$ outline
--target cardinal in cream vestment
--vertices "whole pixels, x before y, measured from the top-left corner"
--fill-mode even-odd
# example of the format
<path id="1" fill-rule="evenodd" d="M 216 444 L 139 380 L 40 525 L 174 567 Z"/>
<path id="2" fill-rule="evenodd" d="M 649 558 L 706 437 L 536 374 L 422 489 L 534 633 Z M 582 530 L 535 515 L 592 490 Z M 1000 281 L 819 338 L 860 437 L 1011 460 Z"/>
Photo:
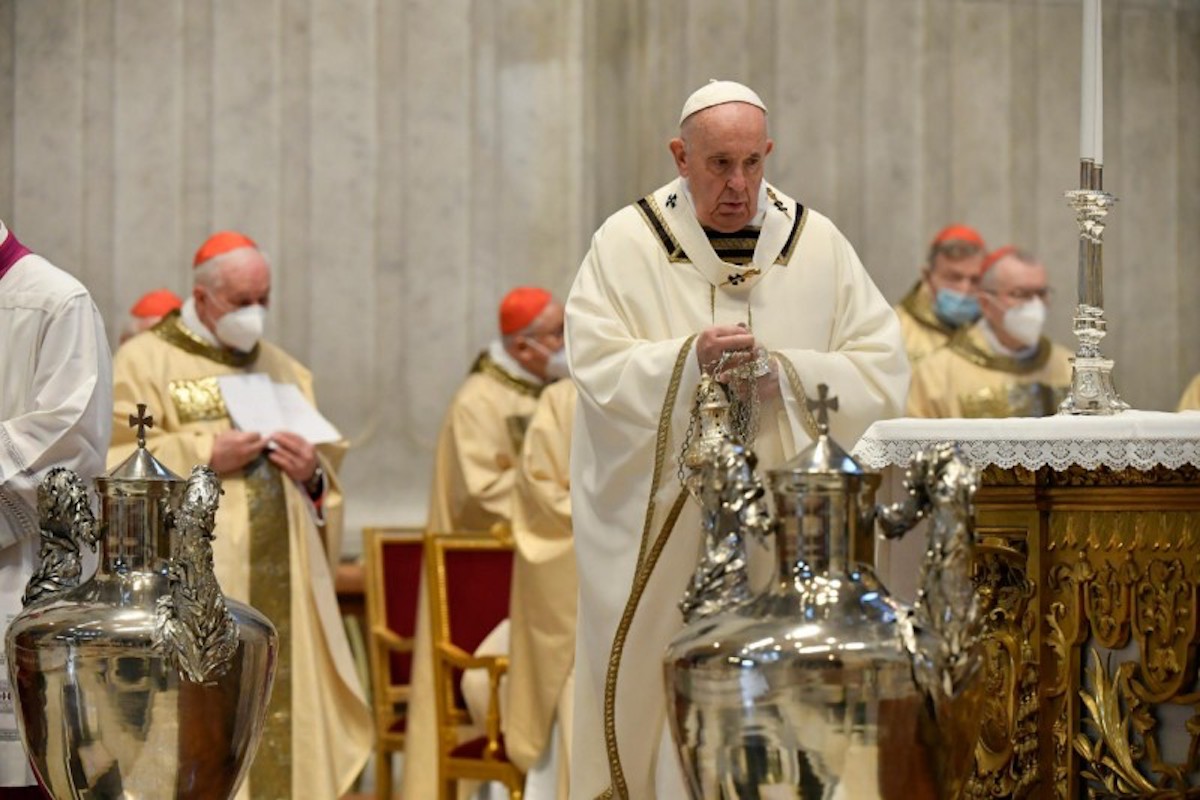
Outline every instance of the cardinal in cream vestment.
<path id="1" fill-rule="evenodd" d="M 525 432 L 544 386 L 567 373 L 563 345 L 563 308 L 545 288 L 522 286 L 508 291 L 498 306 L 498 335 L 477 358 L 468 375 L 451 400 L 438 436 L 426 529 L 432 533 L 490 530 L 495 525 L 509 526 L 512 518 L 512 493 Z M 403 797 L 436 797 L 437 786 L 436 715 L 433 700 L 433 677 L 426 588 L 422 577 L 416 625 L 403 780 Z"/>
<path id="2" fill-rule="evenodd" d="M 978 418 L 1037 417 L 1055 414 L 1071 383 L 1070 352 L 1042 335 L 1049 293 L 1045 267 L 1022 251 L 1007 246 L 989 256 L 979 290 L 983 318 L 974 325 L 955 334 L 947 344 L 914 366 L 907 406 L 908 416 L 937 418 L 958 417 Z"/>
<path id="3" fill-rule="evenodd" d="M 942 229 L 932 241 L 920 279 L 897 305 L 896 310 L 910 363 L 915 367 L 923 358 L 946 344 L 954 332 L 978 320 L 980 309 L 975 293 L 985 256 L 984 241 L 977 231 L 967 225 L 955 224 Z"/>
<path id="4" fill-rule="evenodd" d="M 702 367 L 711 370 L 721 354 L 761 345 L 771 352 L 772 372 L 763 386 L 755 451 L 764 470 L 777 466 L 815 438 L 815 424 L 806 402 L 824 382 L 841 401 L 830 427 L 835 438 L 851 446 L 874 420 L 899 414 L 907 388 L 908 369 L 896 317 L 869 277 L 848 241 L 828 219 L 762 180 L 763 161 L 771 150 L 762 100 L 742 85 L 718 81 L 694 93 L 683 110 L 680 138 L 670 142 L 680 177 L 610 217 L 595 233 L 567 301 L 567 350 L 579 396 L 571 458 L 572 513 L 580 588 L 575 671 L 575 717 L 571 761 L 571 797 L 677 798 L 687 796 L 666 723 L 661 659 L 668 641 L 683 625 L 677 605 L 695 565 L 701 541 L 698 506 L 681 494 L 677 465 Z"/>
<path id="5" fill-rule="evenodd" d="M 364 766 L 372 745 L 371 719 L 338 611 L 332 575 L 341 544 L 342 496 L 337 472 L 347 445 L 343 442 L 316 446 L 317 468 L 311 487 L 302 485 L 270 460 L 264 441 L 244 467 L 221 474 L 222 494 L 215 524 L 214 565 L 220 586 L 228 596 L 251 604 L 270 618 L 280 634 L 280 657 L 262 742 L 239 798 L 340 798 Z M 145 403 L 155 422 L 146 433 L 146 446 L 166 467 L 183 476 L 196 464 L 211 464 L 218 437 L 234 429 L 218 381 L 219 376 L 259 373 L 278 383 L 294 384 L 313 404 L 312 375 L 298 361 L 267 341 L 245 341 L 245 351 L 228 345 L 200 319 L 195 295 L 150 330 L 133 337 L 119 348 L 114 359 L 114 430 L 108 463 L 119 464 L 136 447 L 135 432 L 125 424 L 138 403 Z M 247 245 L 205 259 L 262 257 Z M 199 283 L 197 292 L 231 290 L 229 277 L 210 286 Z M 216 324 L 217 331 L 231 339 L 238 335 L 228 324 Z M 238 262 L 218 266 L 233 271 Z"/>

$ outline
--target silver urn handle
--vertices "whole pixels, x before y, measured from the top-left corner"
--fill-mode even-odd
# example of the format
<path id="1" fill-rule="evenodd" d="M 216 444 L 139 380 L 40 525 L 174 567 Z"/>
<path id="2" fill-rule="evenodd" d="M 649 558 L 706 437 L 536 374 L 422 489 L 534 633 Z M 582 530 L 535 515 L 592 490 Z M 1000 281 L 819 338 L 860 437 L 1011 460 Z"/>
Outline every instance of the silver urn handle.
<path id="1" fill-rule="evenodd" d="M 755 470 L 756 458 L 750 450 L 726 438 L 709 453 L 709 457 L 695 475 L 694 491 L 700 503 L 703 549 L 699 561 L 679 606 L 686 624 L 738 605 L 751 597 L 746 560 L 745 540 L 747 536 L 763 544 L 774 526 L 761 481 Z"/>
<path id="2" fill-rule="evenodd" d="M 876 517 L 887 538 L 898 538 L 926 517 L 930 522 L 929 540 L 919 579 L 917 596 L 912 608 L 900 617 L 901 639 L 912 660 L 915 679 L 923 690 L 935 697 L 953 698 L 965 687 L 980 665 L 979 643 L 983 621 L 972 579 L 975 537 L 973 498 L 978 485 L 978 474 L 953 444 L 939 444 L 915 454 L 905 475 L 906 499 L 891 505 L 876 507 Z"/>
<path id="3" fill-rule="evenodd" d="M 201 465 L 194 467 L 186 484 L 179 507 L 174 514 L 174 546 L 168 569 L 168 591 L 157 600 L 154 639 L 155 645 L 186 679 L 196 683 L 212 682 L 226 672 L 237 650 L 238 640 L 236 624 L 228 609 L 214 573 L 212 545 L 215 517 L 221 492 L 219 479 L 211 468 Z"/>
<path id="4" fill-rule="evenodd" d="M 80 585 L 82 567 L 81 545 L 96 551 L 99 527 L 91 507 L 89 493 L 79 476 L 68 468 L 57 467 L 50 470 L 38 487 L 38 504 L 40 543 L 37 564 L 22 596 L 22 604 L 26 606 Z"/>

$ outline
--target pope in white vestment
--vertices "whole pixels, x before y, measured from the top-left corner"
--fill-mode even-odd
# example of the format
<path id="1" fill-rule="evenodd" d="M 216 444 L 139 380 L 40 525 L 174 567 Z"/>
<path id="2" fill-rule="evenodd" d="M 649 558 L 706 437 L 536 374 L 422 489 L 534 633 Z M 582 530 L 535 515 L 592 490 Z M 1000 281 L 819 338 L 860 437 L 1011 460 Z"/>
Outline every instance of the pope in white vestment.
<path id="1" fill-rule="evenodd" d="M 37 561 L 40 541 L 37 512 L 37 486 L 49 468 L 60 466 L 74 470 L 87 484 L 102 473 L 110 433 L 112 393 L 111 359 L 101 316 L 84 286 L 75 278 L 24 248 L 0 221 L 0 636 L 22 607 L 20 598 Z M 18 735 L 11 702 L 0 704 L 0 787 L 32 786 L 36 783 Z M 10 696 L 7 666 L 0 652 L 0 695 Z M 4 797 L 18 790 L 0 790 Z"/>
<path id="2" fill-rule="evenodd" d="M 815 437 L 815 424 L 805 402 L 825 382 L 841 404 L 830 422 L 834 437 L 849 449 L 872 421 L 899 414 L 907 391 L 908 368 L 896 316 L 873 283 L 848 241 L 828 219 L 762 180 L 763 163 L 771 148 L 762 101 L 745 86 L 717 81 L 691 96 L 681 118 L 681 137 L 671 143 L 680 177 L 613 215 L 596 231 L 567 301 L 568 360 L 580 394 L 571 455 L 572 510 L 580 587 L 570 797 L 677 798 L 687 796 L 666 723 L 661 659 L 667 644 L 683 623 L 677 605 L 696 562 L 701 541 L 698 508 L 690 499 L 676 505 L 682 491 L 675 473 L 703 363 L 710 370 L 720 350 L 762 346 L 773 354 L 772 386 L 764 388 L 755 450 L 762 470 L 778 466 Z M 655 543 L 668 536 L 655 561 Z"/>

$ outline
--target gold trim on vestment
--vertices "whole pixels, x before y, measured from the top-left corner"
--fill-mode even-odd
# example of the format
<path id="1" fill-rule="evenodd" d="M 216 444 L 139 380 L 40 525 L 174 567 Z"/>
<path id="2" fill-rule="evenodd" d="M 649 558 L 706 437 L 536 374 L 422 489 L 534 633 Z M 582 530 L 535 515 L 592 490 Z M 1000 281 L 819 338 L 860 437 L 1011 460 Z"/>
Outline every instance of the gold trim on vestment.
<path id="1" fill-rule="evenodd" d="M 615 727 L 615 697 L 619 669 L 625 641 L 643 591 L 652 571 L 681 511 L 686 494 L 682 488 L 674 503 L 652 548 L 648 548 L 653 519 L 656 509 L 656 495 L 661 479 L 669 442 L 672 413 L 676 402 L 684 368 L 696 335 L 692 334 L 683 344 L 678 354 L 663 403 L 656 438 L 655 457 L 647 506 L 631 592 L 615 634 L 606 675 L 604 697 L 604 732 L 612 784 L 599 796 L 605 798 L 618 797 L 624 799 L 628 798 L 628 790 L 620 760 Z"/>
<path id="2" fill-rule="evenodd" d="M 290 800 L 292 796 L 292 655 L 290 537 L 284 478 L 279 469 L 262 457 L 246 466 L 244 477 L 248 508 L 250 540 L 250 568 L 249 603 L 268 617 L 275 626 L 279 639 L 275 677 L 259 747 L 249 774 L 248 787 L 251 800 Z"/>
<path id="3" fill-rule="evenodd" d="M 546 384 L 532 383 L 509 372 L 493 360 L 486 351 L 480 353 L 470 369 L 470 373 L 481 373 L 498 381 L 511 389 L 525 395 L 536 398 L 540 395 Z"/>
<path id="4" fill-rule="evenodd" d="M 161 321 L 150 329 L 156 335 L 168 343 L 194 355 L 198 355 L 213 361 L 233 367 L 242 368 L 252 364 L 257 358 L 260 349 L 257 343 L 251 351 L 245 353 L 222 347 L 215 346 L 197 336 L 183 324 L 179 312 L 175 310 L 166 315 Z"/>
<path id="5" fill-rule="evenodd" d="M 1046 365 L 1051 353 L 1051 345 L 1047 337 L 1040 337 L 1036 351 L 1029 357 L 1020 359 L 993 353 L 980 347 L 973 339 L 974 325 L 957 331 L 951 338 L 947 345 L 953 351 L 971 363 L 984 368 L 1018 375 L 1027 374 L 1040 370 Z"/>
<path id="6" fill-rule="evenodd" d="M 636 203 L 637 208 L 648 225 L 658 238 L 663 247 L 669 262 L 674 263 L 690 263 L 690 259 L 672 232 L 652 193 L 643 198 Z"/>
<path id="7" fill-rule="evenodd" d="M 924 279 L 919 279 L 900 302 L 900 306 L 917 322 L 923 326 L 949 336 L 955 333 L 956 329 L 946 324 L 938 317 L 929 303 L 922 301 L 920 291 Z"/>
<path id="8" fill-rule="evenodd" d="M 775 357 L 779 363 L 799 404 L 803 426 L 814 442 L 819 436 L 819 430 L 817 422 L 808 404 L 808 398 L 802 382 L 793 364 L 779 352 L 770 352 Z"/>
<path id="9" fill-rule="evenodd" d="M 673 233 L 661 209 L 652 194 L 639 200 L 635 205 L 644 220 L 661 243 L 669 263 L 691 263 L 691 260 Z M 789 263 L 806 223 L 808 214 L 807 208 L 797 202 L 798 213 L 785 244 L 773 263 L 785 266 Z M 781 203 L 772 191 L 768 188 L 768 196 Z"/>
<path id="10" fill-rule="evenodd" d="M 168 393 L 175 408 L 181 424 L 222 419 L 229 417 L 216 375 L 203 378 L 172 380 L 168 382 Z"/>

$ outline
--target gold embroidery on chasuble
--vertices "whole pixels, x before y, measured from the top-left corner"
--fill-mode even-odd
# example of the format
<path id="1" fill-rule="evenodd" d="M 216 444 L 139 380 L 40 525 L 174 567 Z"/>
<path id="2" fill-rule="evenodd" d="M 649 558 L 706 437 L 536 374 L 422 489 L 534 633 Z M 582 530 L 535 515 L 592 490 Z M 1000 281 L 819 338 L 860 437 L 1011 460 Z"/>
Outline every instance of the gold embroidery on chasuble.
<path id="1" fill-rule="evenodd" d="M 249 775 L 249 793 L 252 800 L 289 800 L 292 796 L 292 661 L 290 539 L 283 477 L 278 468 L 264 458 L 259 458 L 246 467 L 244 476 L 249 516 L 250 542 L 250 603 L 269 618 L 278 632 L 279 646 L 275 678 L 261 741 Z"/>
<path id="2" fill-rule="evenodd" d="M 988 387 L 959 396 L 959 401 L 963 418 L 973 418 L 1046 417 L 1056 413 L 1059 405 L 1066 395 L 1067 387 L 1053 387 L 1041 382 L 1008 383 L 998 387 Z"/>
<path id="3" fill-rule="evenodd" d="M 513 452 L 518 454 L 522 452 L 524 438 L 532 416 L 524 415 L 512 415 L 505 418 L 506 430 L 513 446 Z M 498 464 L 503 470 L 513 466 L 509 463 Z M 498 460 L 508 461 L 507 456 L 502 455 L 498 456 Z"/>
<path id="4" fill-rule="evenodd" d="M 539 397 L 545 386 L 525 379 L 509 372 L 493 360 L 486 351 L 481 353 L 471 367 L 470 373 L 480 373 L 523 395 L 535 398 Z M 506 431 L 513 448 L 513 452 L 518 454 L 522 451 L 523 440 L 531 418 L 529 415 L 511 415 L 504 419 Z M 507 469 L 512 466 L 506 454 L 497 454 L 497 466 L 501 469 Z"/>
<path id="5" fill-rule="evenodd" d="M 236 351 L 228 348 L 216 346 L 200 338 L 183 324 L 177 310 L 171 312 L 151 329 L 153 333 L 174 346 L 185 351 L 231 367 L 242 368 L 249 366 L 256 360 L 260 349 L 258 343 L 248 352 Z"/>
<path id="6" fill-rule="evenodd" d="M 959 329 L 947 345 L 955 352 L 974 365 L 988 369 L 1016 375 L 1030 374 L 1043 368 L 1048 361 L 1052 350 L 1049 340 L 1043 337 L 1039 340 L 1037 348 L 1029 357 L 1021 359 L 996 354 L 978 345 L 972 338 L 972 328 Z"/>
<path id="7" fill-rule="evenodd" d="M 185 424 L 226 418 L 228 414 L 218 382 L 214 375 L 206 378 L 186 380 L 173 380 L 168 383 L 168 393 L 181 423 Z"/>

